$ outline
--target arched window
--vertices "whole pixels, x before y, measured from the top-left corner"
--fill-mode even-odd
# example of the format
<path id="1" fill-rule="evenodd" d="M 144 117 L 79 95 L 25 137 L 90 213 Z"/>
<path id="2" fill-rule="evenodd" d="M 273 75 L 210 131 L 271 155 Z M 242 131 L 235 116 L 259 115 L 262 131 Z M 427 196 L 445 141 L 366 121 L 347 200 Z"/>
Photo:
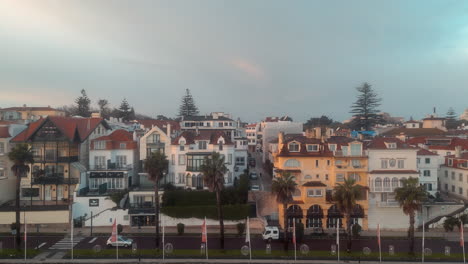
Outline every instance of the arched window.
<path id="1" fill-rule="evenodd" d="M 284 166 L 285 167 L 300 167 L 300 162 L 298 160 L 294 159 L 289 159 L 285 161 Z"/>
<path id="2" fill-rule="evenodd" d="M 374 182 L 374 186 L 377 187 L 382 187 L 382 179 L 378 177 L 377 177 Z"/>
<path id="3" fill-rule="evenodd" d="M 291 227 L 293 226 L 293 221 L 295 221 L 297 223 L 301 223 L 302 221 L 303 215 L 302 208 L 298 205 L 291 205 L 287 210 L 288 226 Z"/>
<path id="4" fill-rule="evenodd" d="M 394 177 L 393 179 L 392 177 L 392 189 L 394 189 L 398 187 L 399 183 L 399 182 L 398 178 Z"/>
<path id="5" fill-rule="evenodd" d="M 306 227 L 309 228 L 322 228 L 322 223 L 323 213 L 322 209 L 319 205 L 315 204 L 309 208 L 307 212 Z"/>
<path id="6" fill-rule="evenodd" d="M 298 152 L 300 151 L 300 147 L 298 143 L 294 142 L 290 142 L 292 143 L 289 143 L 288 148 L 290 152 Z"/>
<path id="7" fill-rule="evenodd" d="M 339 210 L 337 206 L 338 205 L 333 205 L 328 209 L 327 218 L 327 228 L 336 228 L 337 226 L 338 225 L 341 229 L 342 225 L 342 221 L 341 221 L 343 217 L 342 213 Z"/>
<path id="8" fill-rule="evenodd" d="M 389 191 L 390 189 L 390 178 L 386 177 L 385 177 L 383 181 L 384 192 L 385 191 Z"/>

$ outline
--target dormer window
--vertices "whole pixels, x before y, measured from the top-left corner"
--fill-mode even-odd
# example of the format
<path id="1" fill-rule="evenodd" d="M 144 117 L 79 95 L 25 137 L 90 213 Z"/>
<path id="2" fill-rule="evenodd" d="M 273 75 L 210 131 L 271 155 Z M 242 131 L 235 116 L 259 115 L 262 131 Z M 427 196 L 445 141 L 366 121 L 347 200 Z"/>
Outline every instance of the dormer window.
<path id="1" fill-rule="evenodd" d="M 360 143 L 356 143 L 354 144 L 350 144 L 351 156 L 361 156 L 362 150 L 362 145 Z"/>
<path id="2" fill-rule="evenodd" d="M 156 133 L 151 134 L 148 138 L 148 143 L 159 143 L 160 141 L 160 135 Z"/>
<path id="3" fill-rule="evenodd" d="M 453 166 L 453 159 L 448 159 L 448 166 Z"/>
<path id="4" fill-rule="evenodd" d="M 396 149 L 397 148 L 397 144 L 393 142 L 389 142 L 387 143 L 386 144 L 388 149 Z"/>
<path id="5" fill-rule="evenodd" d="M 299 144 L 295 142 L 291 142 L 293 143 L 289 143 L 288 148 L 290 152 L 299 152 Z"/>
<path id="6" fill-rule="evenodd" d="M 318 152 L 319 150 L 319 145 L 315 144 L 311 145 L 307 145 L 307 151 L 310 152 Z"/>
<path id="7" fill-rule="evenodd" d="M 207 149 L 207 141 L 198 141 L 198 146 L 200 150 L 204 150 Z"/>
<path id="8" fill-rule="evenodd" d="M 126 143 L 120 143 L 120 149 L 126 149 Z"/>

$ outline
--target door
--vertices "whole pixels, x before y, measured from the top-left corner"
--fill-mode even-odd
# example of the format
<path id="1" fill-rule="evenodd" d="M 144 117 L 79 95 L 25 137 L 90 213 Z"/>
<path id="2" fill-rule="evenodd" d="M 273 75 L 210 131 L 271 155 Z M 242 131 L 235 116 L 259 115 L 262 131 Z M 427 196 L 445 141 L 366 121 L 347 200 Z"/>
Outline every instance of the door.
<path id="1" fill-rule="evenodd" d="M 64 186 L 60 185 L 57 187 L 57 198 L 58 200 L 62 200 L 63 198 L 63 187 Z"/>
<path id="2" fill-rule="evenodd" d="M 51 186 L 45 186 L 45 200 L 51 200 Z"/>

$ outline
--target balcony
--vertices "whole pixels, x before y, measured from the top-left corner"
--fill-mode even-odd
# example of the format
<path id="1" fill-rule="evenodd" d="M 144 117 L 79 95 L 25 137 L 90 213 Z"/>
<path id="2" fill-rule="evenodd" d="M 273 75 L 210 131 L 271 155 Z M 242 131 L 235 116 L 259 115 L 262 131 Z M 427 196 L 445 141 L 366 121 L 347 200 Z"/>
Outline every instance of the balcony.
<path id="1" fill-rule="evenodd" d="M 371 186 L 371 192 L 394 192 L 394 189 L 397 187 L 383 186 L 385 187 L 379 186 Z"/>
<path id="2" fill-rule="evenodd" d="M 54 173 L 56 174 L 52 174 L 45 176 L 32 177 L 32 184 L 38 184 L 42 185 L 49 184 L 78 184 L 79 182 L 79 178 L 64 178 L 63 174 L 59 173 Z"/>
<path id="3" fill-rule="evenodd" d="M 388 201 L 382 202 L 377 202 L 378 207 L 400 207 L 398 202 L 397 201 L 389 200 Z"/>
<path id="4" fill-rule="evenodd" d="M 51 156 L 47 156 L 45 157 L 41 155 L 36 155 L 32 158 L 34 159 L 34 163 L 66 163 L 77 162 L 79 161 L 79 157 L 77 156 L 59 157 Z"/>
<path id="5" fill-rule="evenodd" d="M 141 203 L 130 203 L 129 212 L 129 214 L 154 214 L 155 212 L 155 207 L 153 202 L 145 202 Z"/>
<path id="6" fill-rule="evenodd" d="M 90 170 L 95 171 L 125 171 L 134 169 L 132 164 L 127 164 L 125 165 L 113 163 L 109 163 L 106 167 L 106 165 L 96 165 L 90 166 Z"/>

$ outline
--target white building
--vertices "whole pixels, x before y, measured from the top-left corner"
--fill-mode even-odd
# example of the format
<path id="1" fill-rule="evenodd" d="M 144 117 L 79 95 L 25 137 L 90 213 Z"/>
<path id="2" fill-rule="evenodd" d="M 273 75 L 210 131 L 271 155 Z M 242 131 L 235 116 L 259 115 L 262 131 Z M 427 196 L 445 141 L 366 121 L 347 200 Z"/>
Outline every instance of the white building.
<path id="1" fill-rule="evenodd" d="M 246 131 L 246 135 L 248 143 L 248 147 L 249 151 L 253 152 L 261 148 L 261 144 L 259 144 L 258 139 L 258 134 L 260 126 L 260 124 L 258 123 L 252 123 L 254 124 L 249 124 L 245 126 Z"/>
<path id="2" fill-rule="evenodd" d="M 407 229 L 408 223 L 408 217 L 402 211 L 395 199 L 394 194 L 394 189 L 401 186 L 401 180 L 409 177 L 418 178 L 419 174 L 417 170 L 417 149 L 409 146 L 400 140 L 395 138 L 375 138 L 367 145 L 369 168 L 369 173 L 368 175 L 370 191 L 369 200 L 368 223 L 369 229 L 376 229 L 378 222 L 384 229 Z"/>
<path id="3" fill-rule="evenodd" d="M 444 192 L 449 195 L 464 199 L 466 202 L 468 199 L 468 152 L 462 152 L 460 147 L 458 147 L 454 155 L 450 155 L 445 157 L 445 163 L 441 166 L 439 176 L 440 186 L 440 190 Z"/>
<path id="4" fill-rule="evenodd" d="M 431 195 L 435 196 L 435 194 L 438 190 L 438 180 L 439 160 L 439 156 L 435 153 L 425 149 L 421 149 L 417 151 L 417 167 L 420 174 L 419 180 L 420 184 L 424 186 L 426 191 L 430 193 Z"/>
<path id="5" fill-rule="evenodd" d="M 270 141 L 275 139 L 280 132 L 287 134 L 301 134 L 303 131 L 303 124 L 299 122 L 293 122 L 289 117 L 275 118 L 268 117 L 263 121 L 261 122 L 259 132 L 256 134 L 261 135 L 261 141 L 262 147 L 261 149 L 263 153 L 263 163 L 268 157 L 268 153 Z"/>

